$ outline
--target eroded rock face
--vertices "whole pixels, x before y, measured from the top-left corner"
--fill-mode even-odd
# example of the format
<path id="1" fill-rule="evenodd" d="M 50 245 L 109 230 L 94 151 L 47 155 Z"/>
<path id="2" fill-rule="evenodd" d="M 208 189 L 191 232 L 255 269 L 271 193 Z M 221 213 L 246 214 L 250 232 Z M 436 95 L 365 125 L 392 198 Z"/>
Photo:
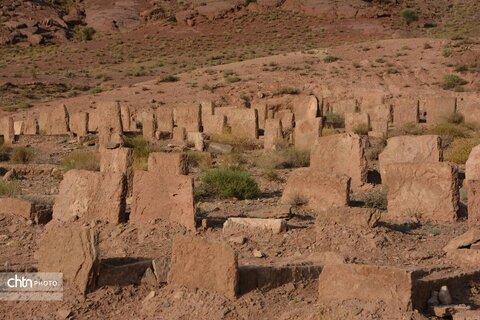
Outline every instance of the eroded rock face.
<path id="1" fill-rule="evenodd" d="M 62 272 L 65 283 L 76 286 L 82 293 L 86 293 L 93 289 L 94 283 L 94 265 L 97 261 L 98 255 L 97 245 L 98 245 L 97 233 L 93 230 L 76 224 L 67 224 L 56 222 L 47 224 L 44 236 L 40 244 L 38 254 L 38 270 L 41 272 Z"/>
<path id="2" fill-rule="evenodd" d="M 130 217 L 130 221 L 135 224 L 149 224 L 156 219 L 160 219 L 177 223 L 184 226 L 188 229 L 195 230 L 195 215 L 193 195 L 193 177 L 166 173 L 159 171 L 135 171 L 134 175 L 133 190 L 132 211 Z"/>
<path id="3" fill-rule="evenodd" d="M 459 192 L 458 171 L 456 167 L 448 163 L 439 162 L 437 163 L 429 162 L 431 163 L 398 163 L 386 164 L 384 167 L 384 175 L 382 180 L 388 189 L 388 212 L 391 217 L 402 220 L 411 220 L 419 219 L 423 221 L 446 222 L 454 222 L 457 218 L 457 213 L 459 206 Z"/>
<path id="4" fill-rule="evenodd" d="M 422 135 L 420 136 L 399 136 L 388 139 L 387 145 L 383 152 L 379 156 L 379 162 L 380 172 L 383 177 L 384 171 L 384 165 L 392 163 L 403 163 L 412 162 L 421 163 L 430 162 L 435 163 L 443 161 L 443 151 L 441 145 L 441 138 L 437 135 Z"/>
<path id="5" fill-rule="evenodd" d="M 297 202 L 305 202 L 308 207 L 316 211 L 320 211 L 327 208 L 346 206 L 349 204 L 350 183 L 350 178 L 344 175 L 338 175 L 318 172 L 318 170 L 310 168 L 301 168 L 292 172 L 288 178 L 287 184 L 282 195 L 281 202 L 285 204 L 294 204 Z"/>
<path id="6" fill-rule="evenodd" d="M 335 302 L 339 302 L 349 299 L 357 299 L 361 301 L 376 301 L 380 300 L 386 303 L 390 307 L 402 310 L 411 310 L 412 306 L 413 292 L 415 277 L 414 271 L 393 267 L 369 265 L 345 264 L 328 264 L 324 266 L 319 278 L 319 300 L 324 303 Z"/>
<path id="7" fill-rule="evenodd" d="M 126 222 L 125 211 L 126 182 L 125 175 L 121 173 L 103 172 L 96 172 L 84 170 L 70 170 L 64 176 L 59 189 L 59 194 L 56 199 L 53 209 L 53 218 L 65 222 L 78 220 L 85 221 L 100 220 L 115 223 Z"/>
<path id="8" fill-rule="evenodd" d="M 185 286 L 191 288 L 202 288 L 222 294 L 229 298 L 235 298 L 238 291 L 238 267 L 237 256 L 234 250 L 224 242 L 211 242 L 197 238 L 184 236 L 174 238 L 172 250 L 172 259 L 170 272 L 168 278 L 168 284 L 175 286 Z"/>
<path id="9" fill-rule="evenodd" d="M 365 157 L 365 140 L 359 136 L 354 134 L 338 134 L 320 138 L 312 150 L 310 160 L 310 165 L 312 169 L 322 173 L 344 175 L 351 177 L 352 182 L 352 186 L 359 186 L 367 181 L 367 161 Z"/>

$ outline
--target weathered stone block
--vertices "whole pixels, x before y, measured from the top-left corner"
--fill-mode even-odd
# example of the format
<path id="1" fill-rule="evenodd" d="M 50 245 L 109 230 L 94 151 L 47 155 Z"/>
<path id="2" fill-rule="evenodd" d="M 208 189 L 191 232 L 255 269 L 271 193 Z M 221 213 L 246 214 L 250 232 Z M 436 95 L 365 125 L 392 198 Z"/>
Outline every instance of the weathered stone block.
<path id="1" fill-rule="evenodd" d="M 419 123 L 419 103 L 418 99 L 410 98 L 398 98 L 393 103 L 393 123 L 397 126 L 399 126 L 410 123 Z"/>
<path id="2" fill-rule="evenodd" d="M 223 233 L 230 234 L 241 232 L 270 232 L 274 234 L 278 234 L 282 232 L 286 231 L 287 225 L 286 220 L 282 219 L 269 219 L 247 218 L 228 218 L 223 227 Z"/>
<path id="3" fill-rule="evenodd" d="M 414 271 L 392 267 L 369 265 L 345 264 L 328 264 L 324 266 L 319 278 L 319 295 L 318 299 L 324 303 L 341 302 L 345 300 L 356 299 L 366 302 L 371 302 L 382 301 L 388 306 L 394 309 L 399 309 L 405 311 L 412 309 L 413 290 L 416 277 Z"/>
<path id="4" fill-rule="evenodd" d="M 143 137 L 147 140 L 152 141 L 155 139 L 156 125 L 155 116 L 153 112 L 143 112 L 142 115 L 142 131 Z"/>
<path id="5" fill-rule="evenodd" d="M 50 135 L 64 135 L 68 134 L 69 130 L 69 117 L 67 109 L 65 105 L 60 105 L 58 106 L 49 108 L 41 112 L 39 119 L 39 126 L 41 134 Z"/>
<path id="6" fill-rule="evenodd" d="M 195 150 L 199 151 L 203 151 L 205 146 L 204 143 L 204 138 L 202 133 L 200 132 L 187 132 L 187 142 L 193 144 Z"/>
<path id="7" fill-rule="evenodd" d="M 459 185 L 457 168 L 451 164 L 439 162 L 438 163 L 429 162 L 425 163 L 394 163 L 385 165 L 382 180 L 388 189 L 388 210 L 389 216 L 399 219 L 408 220 L 419 219 L 423 221 L 445 222 L 448 223 L 456 220 L 459 206 Z"/>
<path id="8" fill-rule="evenodd" d="M 133 149 L 129 148 L 122 148 L 110 149 L 100 148 L 100 172 L 109 173 L 119 173 L 125 176 L 127 183 L 127 188 L 129 195 L 132 189 L 133 183 Z"/>
<path id="9" fill-rule="evenodd" d="M 317 143 L 313 148 L 311 153 L 310 162 L 311 168 L 322 173 L 345 175 L 352 178 L 352 186 L 359 186 L 367 181 L 367 162 L 365 156 L 365 140 L 358 135 L 345 133 L 347 134 L 338 134 L 319 138 Z"/>
<path id="10" fill-rule="evenodd" d="M 78 220 L 89 222 L 93 220 L 100 220 L 112 223 L 126 222 L 125 211 L 126 183 L 124 174 L 119 173 L 103 172 L 96 172 L 84 170 L 70 170 L 64 176 L 59 189 L 59 194 L 56 199 L 53 209 L 53 218 L 59 220 L 68 222 Z"/>
<path id="11" fill-rule="evenodd" d="M 474 147 L 471 151 L 469 156 L 466 162 L 465 171 L 465 179 L 468 180 L 480 180 L 480 145 Z"/>
<path id="12" fill-rule="evenodd" d="M 75 286 L 83 293 L 87 293 L 94 288 L 95 279 L 94 266 L 98 258 L 98 235 L 94 230 L 74 224 L 49 223 L 46 227 L 44 236 L 40 244 L 38 254 L 39 258 L 38 263 L 38 271 L 43 272 L 62 272 L 64 282 Z"/>
<path id="13" fill-rule="evenodd" d="M 184 127 L 187 132 L 196 132 L 200 131 L 201 125 L 201 108 L 199 103 L 180 103 L 174 110 L 174 117 L 175 123 L 177 127 Z"/>
<path id="14" fill-rule="evenodd" d="M 130 216 L 130 222 L 137 224 L 149 224 L 156 219 L 161 219 L 177 223 L 191 230 L 195 230 L 195 213 L 193 195 L 193 178 L 188 176 L 167 174 L 164 172 L 159 172 L 135 171 L 134 176 L 133 191 L 132 212 Z"/>
<path id="15" fill-rule="evenodd" d="M 10 145 L 14 143 L 15 143 L 14 123 L 13 118 L 9 117 L 4 117 L 0 126 L 1 127 L 3 132 L 0 133 L 3 135 L 3 140 L 5 145 Z"/>
<path id="16" fill-rule="evenodd" d="M 287 183 L 282 195 L 281 202 L 284 204 L 294 204 L 298 202 L 306 202 L 307 206 L 312 209 L 318 211 L 328 208 L 346 206 L 349 204 L 350 183 L 350 178 L 343 175 L 342 176 L 329 173 L 322 173 L 315 169 L 309 168 L 300 168 L 292 172 L 288 178 Z"/>
<path id="17" fill-rule="evenodd" d="M 297 121 L 309 119 L 313 119 L 320 115 L 319 108 L 319 103 L 317 97 L 313 95 L 307 95 L 303 96 L 298 96 L 293 99 L 292 104 L 293 108 L 293 112 L 295 115 L 295 121 Z"/>
<path id="18" fill-rule="evenodd" d="M 76 135 L 78 137 L 86 136 L 88 132 L 88 126 L 89 114 L 85 112 L 77 112 L 71 114 L 69 123 L 70 125 L 70 131 Z"/>
<path id="19" fill-rule="evenodd" d="M 425 99 L 421 112 L 425 117 L 426 123 L 430 125 L 434 125 L 446 122 L 446 120 L 450 115 L 456 111 L 456 98 L 452 97 L 429 97 Z"/>
<path id="20" fill-rule="evenodd" d="M 156 127 L 159 132 L 160 132 L 160 136 L 163 136 L 168 139 L 172 137 L 173 131 L 174 122 L 173 119 L 173 110 L 170 108 L 165 107 L 161 107 L 156 109 L 155 113 L 156 123 Z"/>
<path id="21" fill-rule="evenodd" d="M 468 185 L 467 189 L 468 193 L 468 223 L 470 228 L 478 228 L 480 225 L 480 180 L 468 180 L 467 185 Z"/>
<path id="22" fill-rule="evenodd" d="M 122 125 L 120 104 L 117 102 L 110 102 L 108 103 L 103 103 L 99 104 L 95 113 L 99 121 L 98 125 L 99 145 L 102 146 L 110 146 L 115 145 L 120 146 L 124 144 L 123 137 L 123 129 Z"/>
<path id="23" fill-rule="evenodd" d="M 328 103 L 328 108 L 329 112 L 337 113 L 343 115 L 346 113 L 352 113 L 358 110 L 358 104 L 356 99 L 343 99 L 345 100 L 332 101 Z"/>
<path id="24" fill-rule="evenodd" d="M 358 127 L 362 125 L 367 127 L 365 128 L 369 129 L 370 128 L 370 124 L 369 115 L 366 113 L 355 112 L 353 113 L 345 113 L 345 131 L 351 133 L 353 133 Z"/>
<path id="25" fill-rule="evenodd" d="M 322 118 L 315 118 L 312 119 L 297 121 L 295 125 L 294 134 L 294 144 L 296 149 L 303 150 L 309 150 L 316 144 L 318 140 L 321 135 L 322 129 Z"/>
<path id="26" fill-rule="evenodd" d="M 23 125 L 24 121 L 20 120 L 22 121 L 14 121 L 14 135 L 16 136 L 23 135 Z"/>
<path id="27" fill-rule="evenodd" d="M 150 154 L 148 160 L 148 171 L 155 172 L 161 172 L 166 174 L 179 175 L 188 175 L 188 158 L 187 154 L 183 153 L 175 152 L 170 153 L 162 152 L 155 152 Z"/>
<path id="28" fill-rule="evenodd" d="M 380 172 L 383 176 L 384 171 L 383 168 L 386 164 L 393 163 L 400 163 L 415 162 L 419 163 L 432 162 L 441 162 L 443 159 L 443 151 L 441 145 L 441 140 L 440 136 L 434 135 L 422 135 L 418 136 L 398 136 L 388 139 L 386 148 L 383 151 L 379 156 L 379 162 Z"/>
<path id="29" fill-rule="evenodd" d="M 36 118 L 35 118 L 31 115 L 30 115 L 25 119 L 24 123 L 23 132 L 24 135 L 37 135 L 39 132 L 39 128 L 38 123 Z"/>
<path id="30" fill-rule="evenodd" d="M 201 288 L 213 291 L 224 295 L 229 298 L 235 298 L 238 292 L 238 267 L 237 256 L 234 250 L 225 243 L 217 242 L 209 242 L 205 240 L 193 237 L 179 236 L 174 239 L 172 250 L 172 260 L 170 272 L 168 278 L 168 284 L 175 286 L 185 286 L 191 288 Z"/>
<path id="31" fill-rule="evenodd" d="M 185 142 L 187 133 L 185 128 L 183 127 L 174 127 L 173 129 L 173 133 L 172 140 L 175 142 L 180 143 Z"/>
<path id="32" fill-rule="evenodd" d="M 267 150 L 271 150 L 275 149 L 276 145 L 282 141 L 283 139 L 283 133 L 282 124 L 280 119 L 267 119 L 265 123 L 264 138 L 264 149 Z"/>

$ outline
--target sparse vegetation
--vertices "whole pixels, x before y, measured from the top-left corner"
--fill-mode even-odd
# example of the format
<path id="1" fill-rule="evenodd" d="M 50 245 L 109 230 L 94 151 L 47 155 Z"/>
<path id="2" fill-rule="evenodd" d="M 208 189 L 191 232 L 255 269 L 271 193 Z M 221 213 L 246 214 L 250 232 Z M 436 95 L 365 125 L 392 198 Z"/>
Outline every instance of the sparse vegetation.
<path id="1" fill-rule="evenodd" d="M 339 128 L 344 127 L 344 119 L 342 115 L 337 113 L 332 112 L 328 112 L 324 114 L 325 122 L 326 127 L 333 128 Z"/>
<path id="2" fill-rule="evenodd" d="M 388 133 L 388 137 L 391 137 L 403 135 L 420 135 L 424 134 L 424 130 L 418 125 L 414 123 L 407 123 L 398 128 L 394 130 L 390 130 Z"/>
<path id="3" fill-rule="evenodd" d="M 387 197 L 387 193 L 385 189 L 383 188 L 379 188 L 367 193 L 363 194 L 360 196 L 360 200 L 364 202 L 364 206 L 366 207 L 373 208 L 381 210 L 387 210 L 387 204 L 388 206 Z"/>
<path id="4" fill-rule="evenodd" d="M 245 136 L 237 135 L 231 133 L 227 131 L 220 134 L 215 134 L 211 136 L 211 141 L 219 143 L 232 145 L 236 151 L 244 150 L 252 150 L 258 147 L 255 141 Z"/>
<path id="5" fill-rule="evenodd" d="M 443 139 L 446 139 L 450 141 L 450 142 L 457 138 L 466 138 L 470 136 L 468 129 L 463 126 L 450 123 L 444 123 L 436 126 L 430 130 L 431 135 L 432 134 L 436 134 L 442 136 Z"/>
<path id="6" fill-rule="evenodd" d="M 443 82 L 441 85 L 442 89 L 446 90 L 450 90 L 461 91 L 463 85 L 467 84 L 468 82 L 464 79 L 456 75 L 446 75 L 444 78 Z"/>
<path id="7" fill-rule="evenodd" d="M 224 199 L 225 198 L 250 199 L 258 197 L 260 193 L 257 182 L 255 180 L 248 172 L 239 170 L 223 169 L 212 169 L 205 172 L 200 179 L 201 182 L 199 187 L 197 188 L 196 193 L 198 197 L 212 197 Z"/>
<path id="8" fill-rule="evenodd" d="M 276 170 L 274 169 L 264 169 L 262 173 L 262 177 L 263 177 L 267 180 L 273 182 L 283 182 L 286 181 L 282 178 L 280 176 Z"/>
<path id="9" fill-rule="evenodd" d="M 25 164 L 31 162 L 34 157 L 34 152 L 32 148 L 26 147 L 17 147 L 13 148 L 10 154 L 10 160 L 12 163 L 21 164 Z"/>
<path id="10" fill-rule="evenodd" d="M 159 82 L 176 82 L 180 79 L 177 76 L 173 75 L 167 75 L 162 78 L 161 78 Z"/>
<path id="11" fill-rule="evenodd" d="M 12 196 L 17 195 L 20 191 L 20 190 L 17 184 L 13 182 L 7 182 L 0 180 L 0 196 Z"/>
<path id="12" fill-rule="evenodd" d="M 278 95 L 283 95 L 287 94 L 292 95 L 296 95 L 300 93 L 300 90 L 296 88 L 290 87 L 282 87 L 278 89 L 275 94 Z"/>
<path id="13" fill-rule="evenodd" d="M 292 147 L 282 148 L 278 150 L 266 152 L 261 155 L 256 161 L 256 166 L 266 169 L 284 169 L 289 168 L 308 167 L 310 162 L 310 155 L 309 151 L 305 151 L 296 149 Z"/>
<path id="14" fill-rule="evenodd" d="M 455 124 L 460 124 L 464 123 L 465 118 L 464 117 L 461 113 L 457 112 L 454 112 L 446 118 L 446 122 L 448 123 Z"/>
<path id="15" fill-rule="evenodd" d="M 328 63 L 332 63 L 337 61 L 341 58 L 335 57 L 337 56 L 328 55 L 323 58 L 323 62 Z"/>
<path id="16" fill-rule="evenodd" d="M 419 16 L 418 15 L 413 9 L 409 8 L 404 8 L 400 13 L 401 16 L 407 24 L 408 25 L 412 24 L 411 23 L 419 20 Z"/>
<path id="17" fill-rule="evenodd" d="M 134 137 L 127 137 L 125 140 L 125 145 L 128 147 L 133 148 L 133 156 L 134 162 L 133 164 L 135 169 L 140 170 L 147 170 L 148 162 L 148 157 L 151 152 L 159 151 L 157 148 L 149 142 L 143 137 L 143 136 L 139 135 Z"/>
<path id="18" fill-rule="evenodd" d="M 354 126 L 353 131 L 355 134 L 362 135 L 368 135 L 369 129 L 369 125 L 366 123 L 361 123 Z"/>
<path id="19" fill-rule="evenodd" d="M 295 207 L 297 207 L 302 206 L 307 204 L 308 202 L 302 195 L 298 194 L 295 194 L 291 196 L 291 197 L 288 201 L 289 204 Z"/>
<path id="20" fill-rule="evenodd" d="M 197 167 L 202 170 L 206 170 L 210 168 L 211 166 L 212 158 L 210 153 L 206 152 L 192 151 L 188 151 L 187 153 L 188 159 L 188 163 L 190 167 Z"/>
<path id="21" fill-rule="evenodd" d="M 93 37 L 96 32 L 94 28 L 87 26 L 80 26 L 76 28 L 76 36 L 78 40 L 84 41 L 88 41 L 93 40 Z"/>
<path id="22" fill-rule="evenodd" d="M 480 138 L 470 138 L 472 139 L 460 138 L 462 139 L 457 139 L 452 142 L 444 152 L 444 160 L 459 164 L 465 164 L 469 156 L 471 151 L 476 145 L 480 144 Z"/>
<path id="23" fill-rule="evenodd" d="M 61 164 L 66 171 L 74 169 L 88 170 L 93 171 L 97 171 L 100 169 L 100 165 L 99 154 L 94 152 L 78 150 L 74 151 L 66 156 L 61 160 Z"/>

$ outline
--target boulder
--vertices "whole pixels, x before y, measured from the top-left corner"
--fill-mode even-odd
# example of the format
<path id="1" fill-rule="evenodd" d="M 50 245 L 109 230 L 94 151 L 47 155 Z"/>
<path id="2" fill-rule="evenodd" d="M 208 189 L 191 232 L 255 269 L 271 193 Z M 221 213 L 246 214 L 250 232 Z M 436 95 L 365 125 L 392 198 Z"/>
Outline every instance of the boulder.
<path id="1" fill-rule="evenodd" d="M 388 139 L 386 148 L 383 151 L 379 156 L 379 166 L 382 177 L 384 173 L 384 166 L 391 163 L 406 163 L 410 162 L 423 163 L 429 162 L 436 163 L 443 161 L 443 153 L 440 136 L 434 135 L 422 135 L 418 136 L 398 136 Z"/>
<path id="2" fill-rule="evenodd" d="M 88 222 L 98 220 L 105 221 L 116 224 L 126 221 L 125 208 L 126 186 L 127 188 L 125 176 L 121 173 L 103 172 L 96 172 L 84 170 L 69 170 L 64 176 L 59 188 L 59 193 L 55 201 L 53 209 L 53 218 L 64 222 L 79 220 Z"/>
<path id="3" fill-rule="evenodd" d="M 388 210 L 389 216 L 397 219 L 409 221 L 419 219 L 422 221 L 430 221 L 442 223 L 450 223 L 457 220 L 457 212 L 459 208 L 459 189 L 458 172 L 457 167 L 447 163 L 439 162 L 435 163 L 431 162 L 426 162 L 422 163 L 395 163 L 387 164 L 383 167 L 384 173 L 382 181 L 388 189 Z"/>
<path id="4" fill-rule="evenodd" d="M 311 152 L 310 161 L 310 165 L 312 169 L 322 173 L 344 175 L 351 177 L 352 186 L 357 187 L 367 182 L 367 161 L 365 155 L 365 148 L 366 140 L 357 135 L 345 133 L 346 134 L 337 134 L 319 138 Z"/>
<path id="5" fill-rule="evenodd" d="M 94 267 L 98 257 L 98 235 L 94 230 L 74 224 L 49 223 L 46 228 L 43 238 L 39 246 L 38 257 L 38 272 L 62 272 L 64 283 L 76 286 L 83 294 L 87 293 L 93 289 L 95 281 L 95 276 Z"/>
<path id="6" fill-rule="evenodd" d="M 288 178 L 287 183 L 282 195 L 281 202 L 284 204 L 292 204 L 306 203 L 306 206 L 317 212 L 327 208 L 334 207 L 348 206 L 349 202 L 350 184 L 350 178 L 344 175 L 339 175 L 328 173 L 323 173 L 311 168 L 301 168 L 293 171 Z"/>
<path id="7" fill-rule="evenodd" d="M 193 194 L 193 178 L 188 176 L 169 174 L 164 172 L 158 171 L 149 172 L 145 171 L 135 171 L 134 175 L 132 203 L 130 218 L 131 223 L 142 225 L 149 225 L 156 219 L 160 219 L 177 223 L 191 230 L 195 230 L 195 212 Z"/>
<path id="8" fill-rule="evenodd" d="M 231 299 L 235 298 L 238 292 L 239 283 L 237 255 L 233 249 L 225 243 L 219 242 L 211 242 L 194 237 L 178 236 L 173 239 L 171 268 L 168 277 L 168 284 L 174 286 L 183 286 L 194 289 L 201 288 L 222 294 Z"/>

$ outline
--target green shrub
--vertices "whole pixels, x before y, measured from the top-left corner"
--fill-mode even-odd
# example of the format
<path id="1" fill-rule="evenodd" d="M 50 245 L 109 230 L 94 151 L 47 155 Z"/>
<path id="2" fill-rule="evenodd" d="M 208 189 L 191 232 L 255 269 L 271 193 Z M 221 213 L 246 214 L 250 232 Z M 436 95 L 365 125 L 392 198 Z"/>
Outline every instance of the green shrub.
<path id="1" fill-rule="evenodd" d="M 34 157 L 34 152 L 32 148 L 26 147 L 14 147 L 10 154 L 10 160 L 12 163 L 23 164 L 31 162 Z"/>
<path id="2" fill-rule="evenodd" d="M 143 137 L 143 136 L 139 135 L 134 137 L 125 137 L 125 146 L 133 149 L 133 165 L 135 169 L 142 170 L 147 170 L 148 164 L 148 158 L 150 153 L 160 150 L 148 141 Z"/>
<path id="3" fill-rule="evenodd" d="M 16 184 L 12 182 L 7 182 L 0 180 L 0 196 L 13 196 L 19 194 L 20 190 L 17 184 Z"/>
<path id="4" fill-rule="evenodd" d="M 324 57 L 323 60 L 326 63 L 332 63 L 339 60 L 339 58 L 334 56 L 328 55 Z"/>
<path id="5" fill-rule="evenodd" d="M 229 198 L 246 199 L 250 199 L 258 197 L 260 193 L 258 185 L 254 178 L 247 172 L 243 171 L 227 169 L 213 169 L 205 172 L 201 177 L 201 182 L 196 194 L 204 197 Z"/>
<path id="6" fill-rule="evenodd" d="M 266 169 L 284 169 L 289 168 L 308 167 L 310 162 L 310 151 L 299 150 L 292 147 L 287 148 L 282 148 L 278 150 L 273 151 L 265 152 L 256 160 L 256 166 Z"/>
<path id="7" fill-rule="evenodd" d="M 300 90 L 296 88 L 290 87 L 281 87 L 276 91 L 276 95 L 282 95 L 287 94 L 292 95 L 296 95 L 300 93 Z"/>
<path id="8" fill-rule="evenodd" d="M 356 125 L 355 125 L 353 129 L 353 133 L 360 135 L 368 135 L 369 129 L 369 125 L 366 123 L 361 123 Z"/>
<path id="9" fill-rule="evenodd" d="M 241 78 L 236 75 L 230 75 L 226 77 L 225 76 L 225 81 L 228 83 L 235 83 L 241 81 Z"/>
<path id="10" fill-rule="evenodd" d="M 467 81 L 460 77 L 456 75 L 446 75 L 444 78 L 443 82 L 441 85 L 442 89 L 447 90 L 458 90 L 462 86 L 468 83 Z"/>
<path id="11" fill-rule="evenodd" d="M 61 161 L 62 165 L 66 171 L 73 169 L 77 169 L 94 171 L 98 171 L 100 168 L 100 163 L 99 154 L 97 153 L 86 151 L 76 150 L 64 157 Z"/>
<path id="12" fill-rule="evenodd" d="M 209 169 L 211 166 L 212 158 L 210 153 L 209 152 L 189 151 L 187 152 L 188 162 L 188 163 L 190 167 L 197 167 L 203 170 Z"/>
<path id="13" fill-rule="evenodd" d="M 325 121 L 325 125 L 330 128 L 339 128 L 344 127 L 344 119 L 342 115 L 337 113 L 332 112 L 328 112 L 324 114 Z"/>
<path id="14" fill-rule="evenodd" d="M 376 189 L 368 193 L 363 194 L 360 196 L 360 200 L 364 202 L 364 206 L 370 208 L 374 208 L 382 210 L 387 210 L 387 204 L 388 206 L 387 197 L 387 193 L 385 189 L 383 188 L 379 188 L 381 189 Z"/>
<path id="15" fill-rule="evenodd" d="M 424 134 L 424 130 L 421 127 L 414 123 L 406 123 L 400 127 L 395 129 L 388 132 L 388 137 L 391 137 L 405 135 L 420 135 Z"/>
<path id="16" fill-rule="evenodd" d="M 409 8 L 404 8 L 400 13 L 401 17 L 404 19 L 407 24 L 408 25 L 415 21 L 418 21 L 419 17 L 417 13 L 411 9 Z"/>
<path id="17" fill-rule="evenodd" d="M 446 118 L 446 122 L 452 124 L 460 124 L 464 123 L 465 118 L 464 118 L 463 114 L 462 114 L 458 112 L 454 112 Z"/>
<path id="18" fill-rule="evenodd" d="M 160 81 L 161 82 L 176 82 L 180 79 L 177 76 L 173 75 L 167 75 L 163 77 Z"/>
<path id="19" fill-rule="evenodd" d="M 467 139 L 463 138 L 454 140 L 444 152 L 444 160 L 459 164 L 465 164 L 470 154 L 472 149 L 480 143 L 480 139 L 477 138 L 473 139 Z"/>
<path id="20" fill-rule="evenodd" d="M 94 35 L 96 32 L 94 28 L 87 26 L 81 26 L 76 28 L 76 36 L 79 40 L 84 41 L 88 41 L 92 40 Z"/>
<path id="21" fill-rule="evenodd" d="M 442 136 L 442 138 L 446 139 L 450 139 L 452 140 L 458 138 L 466 138 L 470 135 L 468 131 L 465 127 L 459 125 L 448 123 L 443 123 L 445 124 L 440 124 L 430 130 L 430 133 Z"/>

